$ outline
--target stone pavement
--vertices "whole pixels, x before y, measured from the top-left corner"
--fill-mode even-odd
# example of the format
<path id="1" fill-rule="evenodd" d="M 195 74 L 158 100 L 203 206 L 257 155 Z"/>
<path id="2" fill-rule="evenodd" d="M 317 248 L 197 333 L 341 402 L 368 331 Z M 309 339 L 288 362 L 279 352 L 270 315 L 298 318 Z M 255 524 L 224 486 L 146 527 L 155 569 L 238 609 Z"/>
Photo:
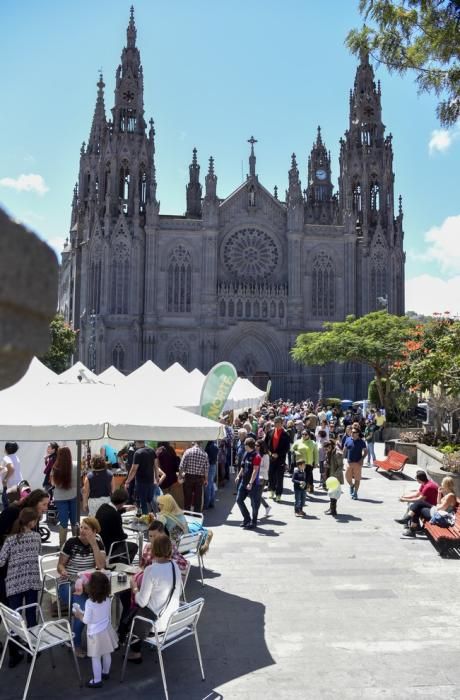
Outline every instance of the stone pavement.
<path id="1" fill-rule="evenodd" d="M 218 493 L 219 500 L 215 509 L 206 514 L 206 522 L 214 530 L 214 539 L 206 561 L 207 569 L 204 589 L 193 571 L 187 589 L 188 601 L 203 595 L 206 602 L 199 629 L 207 681 L 202 682 L 192 640 L 187 640 L 165 652 L 164 657 L 170 700 L 271 700 L 317 700 L 390 698 L 394 700 L 417 698 L 450 700 L 459 696 L 460 607 L 457 602 L 460 561 L 441 559 L 429 541 L 419 536 L 416 540 L 400 539 L 402 528 L 392 520 L 402 515 L 404 508 L 397 497 L 415 487 L 415 481 L 377 474 L 373 469 L 365 469 L 359 501 L 352 501 L 346 491 L 338 503 L 339 518 L 324 515 L 328 499 L 320 493 L 307 502 L 308 520 L 294 519 L 290 482 L 286 478 L 283 502 L 272 506 L 272 518 L 263 521 L 256 531 L 242 531 L 238 526 L 241 520 L 229 486 Z M 143 665 L 128 667 L 125 684 L 119 685 L 120 657 L 114 653 L 112 679 L 100 690 L 78 690 L 67 651 L 58 654 L 58 668 L 52 673 L 48 657 L 40 658 L 29 698 L 47 700 L 82 697 L 115 698 L 163 698 L 161 676 L 152 652 L 145 652 Z M 23 663 L 14 670 L 2 669 L 0 676 L 0 696 L 2 700 L 21 698 L 26 668 Z M 90 677 L 90 661 L 82 661 L 81 666 L 85 679 Z M 407 468 L 408 475 L 415 473 L 415 467 Z"/>

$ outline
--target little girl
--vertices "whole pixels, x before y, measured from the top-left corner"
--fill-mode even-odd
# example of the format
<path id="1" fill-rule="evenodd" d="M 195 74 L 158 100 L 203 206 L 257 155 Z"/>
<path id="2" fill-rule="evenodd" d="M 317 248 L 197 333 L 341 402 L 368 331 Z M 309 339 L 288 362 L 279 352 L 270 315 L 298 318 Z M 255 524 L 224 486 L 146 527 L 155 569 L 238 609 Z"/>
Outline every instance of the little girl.
<path id="1" fill-rule="evenodd" d="M 74 613 L 87 627 L 87 653 L 92 661 L 93 678 L 88 681 L 86 685 L 90 688 L 102 688 L 102 680 L 108 680 L 111 663 L 111 654 L 116 648 L 118 644 L 118 639 L 111 623 L 111 612 L 110 585 L 109 580 L 105 574 L 97 571 L 93 573 L 86 587 L 88 598 L 83 612 L 76 603 Z"/>

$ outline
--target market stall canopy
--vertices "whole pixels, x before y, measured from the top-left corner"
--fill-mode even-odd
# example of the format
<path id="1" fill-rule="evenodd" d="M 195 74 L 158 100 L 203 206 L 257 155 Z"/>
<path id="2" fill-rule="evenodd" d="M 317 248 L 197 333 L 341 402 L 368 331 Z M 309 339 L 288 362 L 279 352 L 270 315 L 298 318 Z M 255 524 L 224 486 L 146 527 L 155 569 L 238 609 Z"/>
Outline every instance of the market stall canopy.
<path id="1" fill-rule="evenodd" d="M 98 376 L 90 370 L 81 362 L 77 361 L 74 365 L 62 373 L 58 375 L 58 382 L 66 382 L 95 383 L 99 382 Z"/>
<path id="2" fill-rule="evenodd" d="M 132 439 L 198 441 L 216 439 L 222 435 L 222 426 L 218 423 L 161 402 L 153 401 L 147 393 L 133 401 L 131 393 L 126 393 L 121 386 L 108 385 L 101 382 L 89 383 L 77 381 L 75 383 L 65 382 L 50 383 L 29 394 L 26 402 L 22 391 L 17 396 L 17 400 L 10 398 L 7 406 L 0 401 L 0 435 L 12 440 L 32 441 L 55 440 L 61 441 L 101 439 L 105 436 L 115 439 Z"/>
<path id="3" fill-rule="evenodd" d="M 125 377 L 126 386 L 147 387 L 151 390 L 157 385 L 158 381 L 162 378 L 164 373 L 156 364 L 149 360 Z"/>
<path id="4" fill-rule="evenodd" d="M 112 365 L 108 368 L 98 375 L 98 380 L 108 384 L 112 384 L 116 385 L 122 382 L 126 379 L 125 375 Z"/>

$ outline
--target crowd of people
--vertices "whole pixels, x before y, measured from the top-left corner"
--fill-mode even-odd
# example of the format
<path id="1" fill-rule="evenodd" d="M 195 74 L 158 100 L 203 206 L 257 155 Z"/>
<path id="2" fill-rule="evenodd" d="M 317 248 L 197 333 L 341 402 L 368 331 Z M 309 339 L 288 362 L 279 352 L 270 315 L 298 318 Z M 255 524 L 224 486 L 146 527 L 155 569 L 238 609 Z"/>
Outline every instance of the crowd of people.
<path id="1" fill-rule="evenodd" d="M 383 439 L 385 417 L 382 411 L 371 408 L 363 412 L 360 406 L 343 410 L 338 406 L 315 404 L 309 400 L 302 403 L 280 402 L 268 403 L 253 411 L 243 412 L 232 421 L 223 419 L 227 436 L 217 445 L 218 464 L 217 471 L 219 483 L 223 486 L 230 478 L 229 464 L 233 463 L 236 469 L 237 503 L 243 517 L 242 528 L 253 529 L 257 524 L 261 505 L 265 506 L 265 518 L 270 516 L 271 508 L 264 498 L 264 490 L 276 503 L 281 501 L 286 473 L 293 481 L 295 516 L 304 517 L 307 495 L 314 493 L 314 469 L 319 471 L 318 488 L 330 495 L 330 504 L 326 514 L 337 516 L 337 501 L 341 493 L 340 485 L 347 482 L 352 500 L 358 500 L 363 464 L 372 465 L 375 458 L 374 442 Z M 246 500 L 250 501 L 252 513 L 248 511 Z"/>
<path id="2" fill-rule="evenodd" d="M 338 501 L 346 482 L 351 500 L 359 499 L 363 465 L 371 466 L 375 458 L 374 442 L 384 439 L 385 417 L 381 410 L 342 409 L 338 406 L 280 401 L 261 405 L 259 409 L 221 417 L 224 436 L 219 440 L 193 444 L 179 457 L 171 443 L 161 442 L 154 448 L 139 440 L 108 457 L 106 448 L 92 458 L 80 490 L 77 481 L 77 471 L 69 448 L 50 441 L 45 458 L 42 489 L 24 488 L 17 443 L 6 443 L 0 474 L 3 484 L 3 510 L 0 514 L 0 601 L 14 609 L 37 602 L 41 585 L 39 565 L 41 539 L 37 529 L 52 500 L 57 512 L 60 549 L 58 567 L 61 608 L 72 614 L 76 652 L 79 657 L 91 656 L 93 672 L 87 687 L 98 688 L 109 678 L 112 652 L 125 639 L 133 617 L 138 611 L 162 631 L 179 605 L 182 573 L 188 565 L 178 548 L 182 537 L 191 532 L 201 532 L 201 554 L 207 552 L 213 533 L 203 527 L 202 519 L 186 517 L 189 511 L 198 514 L 215 507 L 217 488 L 235 488 L 236 503 L 242 515 L 241 527 L 250 531 L 272 515 L 270 501 L 281 503 L 287 479 L 292 483 L 295 517 L 304 518 L 307 501 L 317 490 L 329 497 L 328 515 L 336 518 Z M 407 512 L 397 521 L 405 526 L 403 536 L 414 537 L 425 519 L 448 522 L 458 505 L 453 480 L 447 476 L 439 487 L 420 471 L 416 475 L 419 489 L 400 498 L 407 503 Z M 112 627 L 108 578 L 102 573 L 108 565 L 124 559 L 127 551 L 130 562 L 138 554 L 139 572 L 131 578 L 131 587 L 120 594 L 122 612 L 117 631 Z M 135 509 L 138 515 L 152 513 L 143 550 L 126 534 L 122 513 L 127 509 Z M 130 649 L 128 659 L 133 663 L 142 663 L 141 642 L 151 628 L 146 621 L 136 629 L 138 640 Z M 116 487 L 112 469 L 114 461 L 126 463 L 127 477 L 123 487 Z M 14 642 L 9 645 L 9 667 L 15 667 L 24 656 Z M 29 628 L 37 623 L 35 607 L 26 610 L 26 621 Z M 88 515 L 78 519 L 77 498 Z M 85 626 L 87 642 L 85 652 L 82 637 Z"/>

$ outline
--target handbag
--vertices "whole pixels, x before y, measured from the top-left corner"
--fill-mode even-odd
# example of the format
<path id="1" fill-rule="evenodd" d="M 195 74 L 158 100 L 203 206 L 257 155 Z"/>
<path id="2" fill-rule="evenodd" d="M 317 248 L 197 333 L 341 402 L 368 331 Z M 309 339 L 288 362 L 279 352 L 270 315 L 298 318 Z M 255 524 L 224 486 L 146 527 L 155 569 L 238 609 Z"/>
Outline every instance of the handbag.
<path id="1" fill-rule="evenodd" d="M 120 621 L 118 629 L 118 634 L 120 643 L 124 642 L 134 619 L 138 615 L 142 615 L 142 611 L 144 608 L 136 604 L 129 611 Z M 172 587 L 165 603 L 160 610 L 158 614 L 150 610 L 149 614 L 151 617 L 153 622 L 156 622 L 167 608 L 170 602 L 176 586 L 176 574 L 174 564 L 171 560 L 173 578 Z"/>
<path id="2" fill-rule="evenodd" d="M 453 526 L 455 522 L 455 515 L 446 511 L 436 511 L 431 513 L 430 523 L 438 526 L 447 528 Z"/>

